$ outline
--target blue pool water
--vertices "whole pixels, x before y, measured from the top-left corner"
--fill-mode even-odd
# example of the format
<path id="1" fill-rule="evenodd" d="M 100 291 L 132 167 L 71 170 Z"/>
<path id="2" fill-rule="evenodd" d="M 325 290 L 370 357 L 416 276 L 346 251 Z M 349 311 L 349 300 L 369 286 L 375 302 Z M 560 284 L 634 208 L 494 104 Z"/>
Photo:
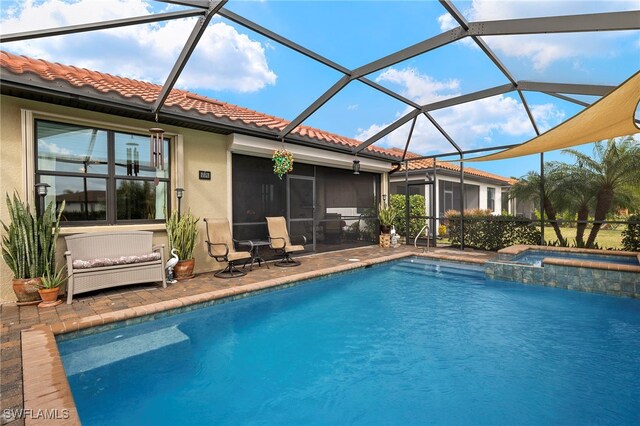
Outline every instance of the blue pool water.
<path id="1" fill-rule="evenodd" d="M 82 337 L 60 340 L 59 347 L 83 425 L 109 424 L 391 424 L 640 424 L 640 301 L 489 280 L 478 269 L 454 267 L 414 259 L 400 261 L 165 318 Z"/>
<path id="2" fill-rule="evenodd" d="M 518 263 L 522 263 L 537 266 L 541 266 L 544 258 L 549 258 L 572 259 L 582 261 L 604 262 L 620 264 L 624 264 L 640 266 L 637 257 L 626 256 L 606 255 L 575 253 L 540 250 L 527 250 L 522 253 L 515 256 L 510 260 Z"/>

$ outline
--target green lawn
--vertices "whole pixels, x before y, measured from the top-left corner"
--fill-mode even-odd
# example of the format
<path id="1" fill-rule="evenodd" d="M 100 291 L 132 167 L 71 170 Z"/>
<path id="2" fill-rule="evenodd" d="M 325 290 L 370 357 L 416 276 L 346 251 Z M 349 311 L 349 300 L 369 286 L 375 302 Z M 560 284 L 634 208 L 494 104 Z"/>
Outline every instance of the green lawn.
<path id="1" fill-rule="evenodd" d="M 621 249 L 622 247 L 621 240 L 622 242 L 622 232 L 626 227 L 621 226 L 616 229 L 600 230 L 596 238 L 596 242 L 600 248 L 614 248 Z M 568 228 L 562 227 L 561 230 L 563 237 L 569 240 L 570 244 L 575 242 L 576 228 Z M 556 240 L 556 235 L 553 229 L 549 226 L 545 226 L 545 238 L 547 241 L 552 240 Z M 590 230 L 590 226 L 585 232 L 584 239 L 587 240 Z"/>
<path id="2" fill-rule="evenodd" d="M 625 228 L 625 226 L 620 226 L 616 229 L 600 230 L 596 238 L 596 242 L 600 248 L 612 248 L 621 249 L 622 247 L 621 240 L 622 242 L 622 232 Z M 561 227 L 561 230 L 563 237 L 569 240 L 570 244 L 574 244 L 575 240 L 576 228 Z M 549 226 L 545 226 L 545 241 L 554 241 L 557 239 L 554 230 Z M 438 240 L 438 244 L 449 244 L 450 242 L 448 238 L 442 240 Z M 584 239 L 587 240 L 590 230 L 590 226 L 585 232 Z"/>

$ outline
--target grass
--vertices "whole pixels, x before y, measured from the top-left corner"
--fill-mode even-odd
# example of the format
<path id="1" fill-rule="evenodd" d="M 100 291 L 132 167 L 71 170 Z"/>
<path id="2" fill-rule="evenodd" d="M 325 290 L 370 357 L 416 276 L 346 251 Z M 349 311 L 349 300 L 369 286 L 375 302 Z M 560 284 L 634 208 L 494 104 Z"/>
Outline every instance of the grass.
<path id="1" fill-rule="evenodd" d="M 622 231 L 625 226 L 621 226 L 616 229 L 608 229 L 604 230 L 602 229 L 597 233 L 596 242 L 600 248 L 609 248 L 622 249 Z M 564 238 L 568 239 L 570 243 L 575 243 L 576 228 L 560 227 L 561 231 Z M 556 240 L 556 234 L 550 226 L 545 226 L 545 238 L 547 241 L 552 240 Z M 584 239 L 587 239 L 591 228 L 589 226 L 585 232 Z"/>
<path id="2" fill-rule="evenodd" d="M 622 232 L 625 228 L 624 226 L 620 226 L 616 229 L 600 230 L 597 235 L 596 242 L 601 249 L 606 249 L 610 248 L 615 249 L 622 249 Z M 560 227 L 561 231 L 564 238 L 568 239 L 570 244 L 575 244 L 575 240 L 576 228 L 564 227 Z M 549 226 L 545 226 L 545 241 L 554 241 L 557 239 L 553 228 Z M 450 244 L 449 238 L 446 238 L 442 240 L 438 240 L 438 243 L 443 244 Z M 589 226 L 585 232 L 584 239 L 587 239 L 591 228 Z"/>

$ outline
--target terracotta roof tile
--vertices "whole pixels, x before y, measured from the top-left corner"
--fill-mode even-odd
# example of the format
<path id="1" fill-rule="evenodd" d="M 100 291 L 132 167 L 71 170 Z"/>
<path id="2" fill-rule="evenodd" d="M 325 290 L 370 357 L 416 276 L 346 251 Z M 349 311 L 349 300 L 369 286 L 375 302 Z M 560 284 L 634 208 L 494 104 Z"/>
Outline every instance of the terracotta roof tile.
<path id="1" fill-rule="evenodd" d="M 485 178 L 493 179 L 504 182 L 512 185 L 517 180 L 482 171 L 478 169 L 464 166 L 465 175 L 467 174 Z M 433 169 L 433 159 L 429 158 L 427 159 L 421 159 L 409 162 L 409 171 L 418 170 Z M 436 161 L 436 166 L 443 169 L 460 172 L 460 164 L 441 161 Z M 405 158 L 409 159 L 419 157 L 421 155 L 408 151 Z M 401 157 L 404 150 L 397 148 L 392 148 L 389 150 L 396 152 Z M 404 170 L 403 166 L 400 170 Z"/>
<path id="2" fill-rule="evenodd" d="M 89 87 L 101 93 L 113 93 L 128 99 L 136 97 L 146 103 L 153 104 L 161 90 L 161 86 L 147 82 L 112 75 L 73 66 L 59 64 L 0 51 L 0 68 L 15 74 L 31 73 L 47 81 L 62 80 L 76 87 Z M 284 129 L 290 121 L 276 117 L 179 89 L 173 89 L 168 96 L 165 105 L 179 107 L 185 111 L 194 112 L 204 115 L 211 115 L 219 119 L 225 119 L 249 125 L 276 130 Z M 292 133 L 309 139 L 350 147 L 357 147 L 361 141 L 300 124 Z M 401 159 L 403 150 L 396 148 L 386 149 L 372 145 L 367 147 L 367 151 Z M 471 168 L 464 167 L 466 173 L 508 182 L 509 179 Z M 432 167 L 432 160 L 428 159 L 408 163 L 410 170 L 426 169 Z M 451 163 L 437 161 L 437 166 L 451 170 L 459 170 L 459 166 Z M 419 155 L 408 152 L 407 158 L 416 157 Z"/>

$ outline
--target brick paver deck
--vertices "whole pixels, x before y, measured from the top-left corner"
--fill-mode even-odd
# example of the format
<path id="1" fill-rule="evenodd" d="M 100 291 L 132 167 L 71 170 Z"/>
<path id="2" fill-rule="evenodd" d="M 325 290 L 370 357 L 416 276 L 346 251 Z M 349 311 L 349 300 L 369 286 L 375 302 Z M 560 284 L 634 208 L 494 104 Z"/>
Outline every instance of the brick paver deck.
<path id="1" fill-rule="evenodd" d="M 201 274 L 192 279 L 169 285 L 164 289 L 156 285 L 137 285 L 113 289 L 75 298 L 72 305 L 63 304 L 53 308 L 38 308 L 34 306 L 17 306 L 12 303 L 0 306 L 1 329 L 0 348 L 0 406 L 2 410 L 24 408 L 24 394 L 21 332 L 32 327 L 45 325 L 56 334 L 81 328 L 79 324 L 86 326 L 99 324 L 181 306 L 178 300 L 194 303 L 211 299 L 212 294 L 235 294 L 246 291 L 252 291 L 270 285 L 284 284 L 289 281 L 309 278 L 319 274 L 330 273 L 353 266 L 363 265 L 352 259 L 368 260 L 377 259 L 381 260 L 415 254 L 422 254 L 423 250 L 404 245 L 394 249 L 384 249 L 374 246 L 354 249 L 303 256 L 301 266 L 293 268 L 278 268 L 271 264 L 270 268 L 254 266 L 254 270 L 243 277 L 231 279 L 215 278 L 212 273 Z M 427 256 L 483 263 L 496 254 L 473 251 L 463 253 L 453 249 L 431 249 Z M 23 425 L 25 420 L 5 418 L 0 411 L 0 424 Z"/>

